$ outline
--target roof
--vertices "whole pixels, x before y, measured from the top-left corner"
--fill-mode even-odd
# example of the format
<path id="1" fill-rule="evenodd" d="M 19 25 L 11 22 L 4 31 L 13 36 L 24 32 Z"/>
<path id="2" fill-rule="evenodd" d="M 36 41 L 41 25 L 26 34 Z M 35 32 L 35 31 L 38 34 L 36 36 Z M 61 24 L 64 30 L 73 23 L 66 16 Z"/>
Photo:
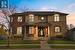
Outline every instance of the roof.
<path id="1" fill-rule="evenodd" d="M 17 13 L 11 15 L 9 16 L 18 15 L 22 15 L 29 14 L 40 15 L 46 15 L 57 14 L 68 15 L 67 13 L 58 12 L 54 11 L 25 11 L 27 12 Z"/>

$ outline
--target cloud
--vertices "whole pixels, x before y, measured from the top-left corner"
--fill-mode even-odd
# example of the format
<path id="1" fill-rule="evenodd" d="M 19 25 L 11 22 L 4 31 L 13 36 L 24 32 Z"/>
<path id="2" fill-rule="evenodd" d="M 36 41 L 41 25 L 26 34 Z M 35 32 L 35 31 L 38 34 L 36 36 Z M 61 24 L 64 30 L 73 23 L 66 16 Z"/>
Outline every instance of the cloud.
<path id="1" fill-rule="evenodd" d="M 68 6 L 69 9 L 74 8 L 75 8 L 75 3 L 73 3 Z"/>
<path id="2" fill-rule="evenodd" d="M 45 6 L 41 7 L 37 10 L 46 11 L 56 11 L 58 9 L 56 7 L 52 6 Z"/>
<path id="3" fill-rule="evenodd" d="M 73 13 L 75 12 L 75 3 L 72 3 L 66 6 L 65 7 L 62 11 L 61 9 L 62 12 Z"/>

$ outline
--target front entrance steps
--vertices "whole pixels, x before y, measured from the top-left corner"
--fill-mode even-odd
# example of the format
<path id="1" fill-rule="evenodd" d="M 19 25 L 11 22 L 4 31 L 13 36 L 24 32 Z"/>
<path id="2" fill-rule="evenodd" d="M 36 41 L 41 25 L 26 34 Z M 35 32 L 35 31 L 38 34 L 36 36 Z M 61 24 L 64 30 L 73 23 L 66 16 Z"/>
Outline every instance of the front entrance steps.
<path id="1" fill-rule="evenodd" d="M 49 47 L 47 42 L 48 38 L 49 37 L 43 37 L 45 38 L 41 38 L 40 41 L 40 48 L 43 49 L 50 49 L 50 47 Z"/>

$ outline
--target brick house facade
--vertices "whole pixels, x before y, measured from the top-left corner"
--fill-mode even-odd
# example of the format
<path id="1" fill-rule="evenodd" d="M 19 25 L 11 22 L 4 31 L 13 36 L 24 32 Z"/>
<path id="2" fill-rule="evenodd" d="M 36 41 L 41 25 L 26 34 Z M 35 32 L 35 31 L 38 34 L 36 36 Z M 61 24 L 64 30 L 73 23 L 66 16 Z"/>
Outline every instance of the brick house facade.
<path id="1" fill-rule="evenodd" d="M 13 14 L 10 16 L 10 20 L 11 30 L 12 34 L 15 35 L 20 36 L 18 35 L 22 36 L 21 35 L 25 37 L 23 38 L 28 37 L 32 37 L 38 39 L 40 37 L 54 37 L 59 35 L 64 36 L 64 34 L 67 30 L 66 17 L 68 14 L 63 13 L 59 12 L 51 11 L 27 11 L 29 12 L 17 13 Z"/>

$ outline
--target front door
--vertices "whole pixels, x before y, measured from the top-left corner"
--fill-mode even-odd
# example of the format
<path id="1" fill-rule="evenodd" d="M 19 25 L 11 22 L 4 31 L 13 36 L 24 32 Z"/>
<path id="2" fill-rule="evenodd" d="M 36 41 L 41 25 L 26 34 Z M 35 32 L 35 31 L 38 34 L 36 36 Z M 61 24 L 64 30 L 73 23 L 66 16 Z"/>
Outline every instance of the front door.
<path id="1" fill-rule="evenodd" d="M 38 27 L 38 36 L 41 37 L 45 37 L 45 30 L 44 32 L 45 27 Z"/>

